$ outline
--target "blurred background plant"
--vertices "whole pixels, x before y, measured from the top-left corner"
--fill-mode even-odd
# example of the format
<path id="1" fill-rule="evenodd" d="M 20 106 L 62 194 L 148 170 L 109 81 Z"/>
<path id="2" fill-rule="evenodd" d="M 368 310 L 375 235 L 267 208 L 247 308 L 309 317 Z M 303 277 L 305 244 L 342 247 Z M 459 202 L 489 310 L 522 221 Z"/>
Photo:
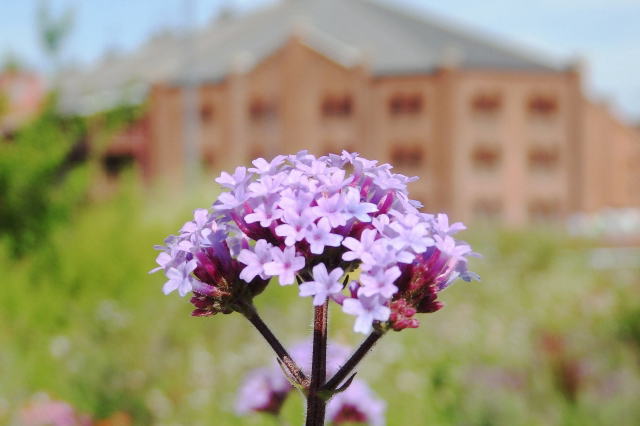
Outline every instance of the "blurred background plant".
<path id="1" fill-rule="evenodd" d="M 41 46 L 46 56 L 52 71 L 56 73 L 61 65 L 61 54 L 65 43 L 68 39 L 72 30 L 74 22 L 74 9 L 69 5 L 59 16 L 55 16 L 52 10 L 50 3 L 45 0 L 39 0 L 36 13 L 36 25 L 40 40 Z"/>
<path id="2" fill-rule="evenodd" d="M 91 180 L 91 169 L 95 167 L 95 161 L 90 163 L 89 137 L 91 137 L 94 152 L 98 152 L 105 139 L 135 118 L 138 108 L 119 107 L 90 117 L 63 116 L 55 111 L 55 95 L 51 94 L 37 117 L 0 140 L 0 239 L 4 239 L 12 254 L 17 257 L 24 255 L 27 251 L 46 243 L 49 235 L 56 226 L 71 219 L 74 210 L 88 200 Z"/>
<path id="3" fill-rule="evenodd" d="M 246 371 L 263 365 L 270 350 L 240 318 L 224 317 L 198 319 L 189 317 L 189 306 L 179 299 L 163 297 L 158 279 L 145 273 L 153 266 L 153 253 L 148 249 L 166 233 L 190 217 L 190 210 L 212 196 L 209 181 L 195 195 L 168 203 L 139 188 L 132 172 L 118 194 L 108 200 L 86 204 L 74 210 L 73 222 L 66 221 L 51 229 L 47 243 L 34 244 L 16 259 L 11 234 L 2 239 L 0 265 L 3 274 L 0 313 L 0 423 L 16 418 L 19 408 L 29 403 L 33 394 L 43 391 L 98 420 L 116 418 L 125 424 L 191 424 L 196 425 L 273 424 L 268 416 L 240 419 L 233 411 L 235 395 Z M 481 228 L 465 235 L 486 256 L 472 266 L 485 278 L 483 283 L 456 286 L 442 295 L 448 307 L 425 320 L 422 328 L 391 336 L 364 363 L 362 369 L 376 393 L 387 402 L 388 424 L 524 424 L 635 424 L 640 417 L 636 397 L 640 391 L 640 347 L 638 340 L 640 301 L 639 264 L 619 270 L 595 271 L 589 265 L 593 241 L 572 239 L 555 230 L 532 229 L 520 232 Z M 289 344 L 305 336 L 311 318 L 295 292 L 273 286 L 257 302 L 266 319 Z M 334 341 L 354 347 L 358 343 L 348 318 L 335 311 L 333 318 Z M 298 425 L 302 399 L 293 397 L 286 400 L 282 418 Z"/>
<path id="4" fill-rule="evenodd" d="M 80 119 L 59 117 L 53 110 L 53 101 L 49 100 L 40 115 L 30 123 L 21 128 L 13 135 L 11 141 L 0 140 L 0 192 L 2 199 L 0 206 L 0 233 L 14 256 L 24 255 L 27 251 L 45 243 L 51 230 L 55 225 L 68 218 L 71 210 L 78 205 L 86 191 L 87 175 L 85 162 L 87 154 L 85 123 Z"/>

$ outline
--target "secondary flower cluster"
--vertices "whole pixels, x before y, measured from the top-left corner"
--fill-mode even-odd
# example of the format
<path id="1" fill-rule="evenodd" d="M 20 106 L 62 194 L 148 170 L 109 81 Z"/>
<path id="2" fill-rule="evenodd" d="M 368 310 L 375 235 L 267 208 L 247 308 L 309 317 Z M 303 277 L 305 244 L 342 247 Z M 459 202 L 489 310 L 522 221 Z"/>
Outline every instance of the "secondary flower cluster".
<path id="1" fill-rule="evenodd" d="M 239 301 L 248 300 L 261 292 L 274 276 L 282 286 L 298 284 L 299 296 L 312 298 L 312 303 L 317 306 L 331 300 L 341 305 L 344 312 L 356 316 L 354 331 L 368 333 L 376 323 L 398 330 L 418 327 L 415 313 L 434 312 L 442 307 L 436 296 L 457 278 L 471 280 L 476 276 L 467 271 L 467 257 L 472 253 L 469 245 L 455 240 L 452 235 L 465 228 L 461 223 L 450 224 L 446 214 L 433 215 L 419 212 L 420 203 L 408 199 L 407 184 L 416 179 L 393 173 L 390 165 L 364 159 L 353 153 L 332 154 L 317 158 L 304 150 L 294 155 L 276 157 L 269 162 L 261 158 L 253 161 L 253 168 L 238 167 L 233 174 L 223 173 L 215 180 L 225 189 L 209 210 L 199 209 L 194 212 L 194 220 L 186 223 L 178 234 L 167 239 L 156 261 L 169 279 L 164 286 L 165 294 L 176 290 L 183 296 L 193 291 L 194 315 L 203 316 L 239 310 Z M 359 277 L 349 282 L 349 273 Z"/>
<path id="2" fill-rule="evenodd" d="M 69 403 L 62 401 L 51 399 L 49 395 L 40 393 L 35 395 L 33 399 L 25 406 L 21 409 L 18 423 L 11 423 L 26 426 L 41 426 L 45 425 L 56 426 L 89 426 L 94 423 L 88 415 L 78 413 Z"/>
<path id="3" fill-rule="evenodd" d="M 246 377 L 239 390 L 236 401 L 236 412 L 241 415 L 259 412 L 278 415 L 285 400 L 294 387 L 289 383 L 278 366 L 274 365 L 270 368 L 261 368 L 251 371 Z M 386 408 L 384 401 L 378 399 L 362 380 L 355 379 L 350 384 L 347 389 L 330 399 L 326 408 L 328 423 L 336 425 L 346 423 L 355 423 L 381 426 L 385 424 L 384 413 Z M 329 344 L 327 348 L 326 367 L 327 376 L 333 376 L 348 357 L 348 349 L 340 345 Z M 311 373 L 311 342 L 303 342 L 292 347 L 291 354 L 293 358 L 307 375 Z"/>

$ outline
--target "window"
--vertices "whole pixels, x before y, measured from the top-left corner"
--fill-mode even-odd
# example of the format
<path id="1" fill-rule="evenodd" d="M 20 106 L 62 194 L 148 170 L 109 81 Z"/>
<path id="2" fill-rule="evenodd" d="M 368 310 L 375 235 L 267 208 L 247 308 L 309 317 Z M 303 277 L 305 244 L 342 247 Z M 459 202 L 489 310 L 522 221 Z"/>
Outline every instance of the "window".
<path id="1" fill-rule="evenodd" d="M 389 99 L 388 106 L 389 113 L 394 116 L 405 115 L 417 115 L 423 111 L 423 99 L 420 93 L 415 93 L 407 94 L 405 93 L 396 93 Z"/>
<path id="2" fill-rule="evenodd" d="M 214 149 L 204 149 L 202 153 L 202 157 L 201 159 L 203 168 L 207 170 L 213 169 L 216 165 L 216 154 Z"/>
<path id="3" fill-rule="evenodd" d="M 495 171 L 499 166 L 501 158 L 501 154 L 497 145 L 483 144 L 474 148 L 472 152 L 472 163 L 474 168 L 479 171 Z"/>
<path id="4" fill-rule="evenodd" d="M 476 218 L 482 220 L 490 220 L 492 221 L 497 220 L 500 218 L 502 211 L 502 204 L 499 199 L 491 198 L 484 198 L 476 200 L 473 206 L 473 213 Z"/>
<path id="5" fill-rule="evenodd" d="M 556 114 L 558 107 L 556 99 L 552 96 L 538 95 L 534 95 L 528 100 L 527 105 L 527 109 L 529 114 L 533 117 L 546 119 L 552 117 Z"/>
<path id="6" fill-rule="evenodd" d="M 347 117 L 351 115 L 353 111 L 352 99 L 349 95 L 345 95 L 337 96 L 331 95 L 326 97 L 323 101 L 321 106 L 321 110 L 322 116 L 326 118 L 337 117 Z"/>
<path id="7" fill-rule="evenodd" d="M 263 121 L 273 119 L 277 116 L 277 107 L 275 102 L 271 101 L 261 98 L 255 98 L 251 103 L 249 109 L 249 115 L 253 121 Z"/>
<path id="8" fill-rule="evenodd" d="M 502 101 L 501 96 L 497 93 L 478 93 L 472 98 L 471 103 L 471 109 L 474 114 L 485 116 L 496 115 L 500 110 L 502 105 Z"/>
<path id="9" fill-rule="evenodd" d="M 537 172 L 549 172 L 553 170 L 557 167 L 558 159 L 558 151 L 553 147 L 544 147 L 538 146 L 530 149 L 528 153 L 528 162 L 530 170 Z"/>
<path id="10" fill-rule="evenodd" d="M 414 144 L 394 144 L 390 154 L 392 165 L 399 168 L 421 168 L 426 158 L 424 147 L 420 144 L 416 143 Z"/>
<path id="11" fill-rule="evenodd" d="M 199 111 L 201 123 L 207 124 L 209 123 L 213 120 L 214 112 L 214 106 L 209 103 L 203 103 L 200 107 L 200 111 Z"/>
<path id="12" fill-rule="evenodd" d="M 529 216 L 530 220 L 534 222 L 541 222 L 553 220 L 558 218 L 559 206 L 557 200 L 546 200 L 540 199 L 538 200 L 532 200 L 529 204 L 528 208 Z"/>

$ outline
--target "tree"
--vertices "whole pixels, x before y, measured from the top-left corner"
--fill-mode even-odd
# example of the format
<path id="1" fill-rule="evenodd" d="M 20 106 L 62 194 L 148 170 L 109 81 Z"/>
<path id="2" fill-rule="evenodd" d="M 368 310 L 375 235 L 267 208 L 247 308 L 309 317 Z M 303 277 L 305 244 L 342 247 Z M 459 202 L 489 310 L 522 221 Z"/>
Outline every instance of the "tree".
<path id="1" fill-rule="evenodd" d="M 46 242 L 48 236 L 55 225 L 66 220 L 85 195 L 87 186 L 86 149 L 86 125 L 82 119 L 61 117 L 55 113 L 52 98 L 37 118 L 16 131 L 11 141 L 5 141 L 0 138 L 0 241 L 4 239 L 14 256 L 22 256 L 32 249 Z"/>
<path id="2" fill-rule="evenodd" d="M 57 17 L 53 15 L 50 9 L 49 4 L 46 0 L 40 0 L 36 15 L 36 21 L 42 46 L 48 58 L 53 71 L 55 72 L 59 70 L 62 48 L 72 29 L 74 20 L 74 13 L 73 8 L 69 7 Z"/>

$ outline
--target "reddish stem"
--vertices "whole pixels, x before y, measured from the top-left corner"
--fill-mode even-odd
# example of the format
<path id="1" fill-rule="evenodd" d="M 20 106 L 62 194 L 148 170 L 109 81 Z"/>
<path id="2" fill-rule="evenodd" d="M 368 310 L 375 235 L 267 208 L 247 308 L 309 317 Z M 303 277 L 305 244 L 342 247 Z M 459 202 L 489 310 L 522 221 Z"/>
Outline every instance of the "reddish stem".
<path id="1" fill-rule="evenodd" d="M 328 307 L 328 300 L 323 305 L 314 307 L 314 323 L 313 346 L 312 365 L 311 380 L 307 397 L 307 409 L 306 426 L 320 426 L 324 425 L 326 401 L 317 393 L 325 385 L 326 375 L 326 359 L 327 337 Z"/>

